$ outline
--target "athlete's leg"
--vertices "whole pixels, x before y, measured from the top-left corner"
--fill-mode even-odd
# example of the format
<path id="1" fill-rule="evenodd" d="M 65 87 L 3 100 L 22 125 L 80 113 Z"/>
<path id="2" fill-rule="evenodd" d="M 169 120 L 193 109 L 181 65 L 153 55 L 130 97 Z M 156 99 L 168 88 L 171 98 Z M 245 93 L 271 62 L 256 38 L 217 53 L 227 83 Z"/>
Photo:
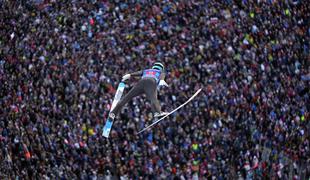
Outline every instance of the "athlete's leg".
<path id="1" fill-rule="evenodd" d="M 139 81 L 124 97 L 120 100 L 111 112 L 112 113 L 113 113 L 116 117 L 124 105 L 130 101 L 130 100 L 139 95 L 143 93 L 143 87 L 141 83 Z"/>
<path id="2" fill-rule="evenodd" d="M 160 113 L 161 111 L 161 107 L 159 102 L 157 98 L 157 92 L 156 88 L 157 88 L 156 82 L 152 80 L 147 80 L 149 81 L 145 82 L 146 85 L 144 87 L 144 91 L 148 100 L 151 102 L 152 111 L 155 112 Z"/>

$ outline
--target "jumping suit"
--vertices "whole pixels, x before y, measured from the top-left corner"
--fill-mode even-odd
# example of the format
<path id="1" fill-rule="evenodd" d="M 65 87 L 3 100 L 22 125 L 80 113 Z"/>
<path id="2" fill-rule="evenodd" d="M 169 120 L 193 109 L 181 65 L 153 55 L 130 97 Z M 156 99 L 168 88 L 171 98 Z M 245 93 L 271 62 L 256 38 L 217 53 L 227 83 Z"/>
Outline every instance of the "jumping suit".
<path id="1" fill-rule="evenodd" d="M 157 86 L 160 80 L 163 80 L 165 77 L 165 73 L 159 70 L 155 69 L 145 69 L 147 70 L 140 71 L 133 73 L 130 74 L 133 76 L 142 76 L 141 78 L 135 86 L 122 98 L 111 112 L 115 114 L 116 116 L 119 113 L 123 106 L 135 97 L 142 94 L 146 94 L 146 98 L 151 102 L 152 111 L 160 113 L 161 109 L 160 104 L 157 98 Z"/>

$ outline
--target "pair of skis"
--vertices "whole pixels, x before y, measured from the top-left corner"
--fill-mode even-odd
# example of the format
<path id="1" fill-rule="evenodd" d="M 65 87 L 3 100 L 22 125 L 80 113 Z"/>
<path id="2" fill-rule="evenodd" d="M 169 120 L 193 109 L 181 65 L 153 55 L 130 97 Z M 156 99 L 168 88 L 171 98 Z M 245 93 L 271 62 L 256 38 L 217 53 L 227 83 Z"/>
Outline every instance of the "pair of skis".
<path id="1" fill-rule="evenodd" d="M 157 120 L 155 122 L 141 130 L 136 134 L 139 134 L 149 129 L 164 119 L 178 110 L 187 104 L 199 94 L 202 89 L 201 88 L 197 90 L 194 95 L 193 95 L 185 102 L 164 116 Z M 114 98 L 110 111 L 110 113 L 119 101 L 120 100 L 123 93 L 124 92 L 125 84 L 124 82 L 121 82 L 118 86 L 115 97 Z M 113 122 L 115 117 L 108 117 L 108 118 L 104 127 L 103 128 L 103 132 L 102 136 L 108 138 L 111 130 L 112 128 Z"/>

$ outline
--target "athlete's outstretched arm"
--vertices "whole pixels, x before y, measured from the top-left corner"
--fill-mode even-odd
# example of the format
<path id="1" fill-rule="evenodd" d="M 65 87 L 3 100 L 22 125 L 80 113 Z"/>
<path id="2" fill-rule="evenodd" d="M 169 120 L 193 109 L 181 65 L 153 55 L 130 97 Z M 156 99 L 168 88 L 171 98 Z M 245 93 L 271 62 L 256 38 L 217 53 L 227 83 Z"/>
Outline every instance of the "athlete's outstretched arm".
<path id="1" fill-rule="evenodd" d="M 164 72 L 162 72 L 160 76 L 160 80 L 158 85 L 160 86 L 164 86 L 168 87 L 168 85 L 165 81 L 164 78 L 165 80 L 166 73 Z"/>
<path id="2" fill-rule="evenodd" d="M 141 76 L 143 72 L 144 71 L 137 71 L 129 74 L 132 76 Z"/>
<path id="3" fill-rule="evenodd" d="M 166 75 L 165 71 L 164 73 L 163 71 L 160 75 L 160 80 L 164 80 Z"/>
<path id="4" fill-rule="evenodd" d="M 138 72 L 130 73 L 129 73 L 125 75 L 122 77 L 122 81 L 126 81 L 126 80 L 130 79 L 131 76 L 141 76 L 143 72 L 144 71 L 136 71 Z"/>

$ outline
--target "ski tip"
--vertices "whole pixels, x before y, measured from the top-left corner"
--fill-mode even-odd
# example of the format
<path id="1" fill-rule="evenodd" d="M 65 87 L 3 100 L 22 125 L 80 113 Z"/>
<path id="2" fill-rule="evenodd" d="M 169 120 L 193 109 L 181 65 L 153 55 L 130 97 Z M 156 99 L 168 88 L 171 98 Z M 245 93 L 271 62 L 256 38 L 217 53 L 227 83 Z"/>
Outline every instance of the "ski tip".
<path id="1" fill-rule="evenodd" d="M 126 83 L 125 85 L 125 81 L 124 83 L 123 81 L 119 83 L 119 87 L 125 87 Z"/>
<path id="2" fill-rule="evenodd" d="M 202 88 L 201 88 L 197 90 L 193 96 L 194 97 L 199 94 L 202 90 Z"/>

